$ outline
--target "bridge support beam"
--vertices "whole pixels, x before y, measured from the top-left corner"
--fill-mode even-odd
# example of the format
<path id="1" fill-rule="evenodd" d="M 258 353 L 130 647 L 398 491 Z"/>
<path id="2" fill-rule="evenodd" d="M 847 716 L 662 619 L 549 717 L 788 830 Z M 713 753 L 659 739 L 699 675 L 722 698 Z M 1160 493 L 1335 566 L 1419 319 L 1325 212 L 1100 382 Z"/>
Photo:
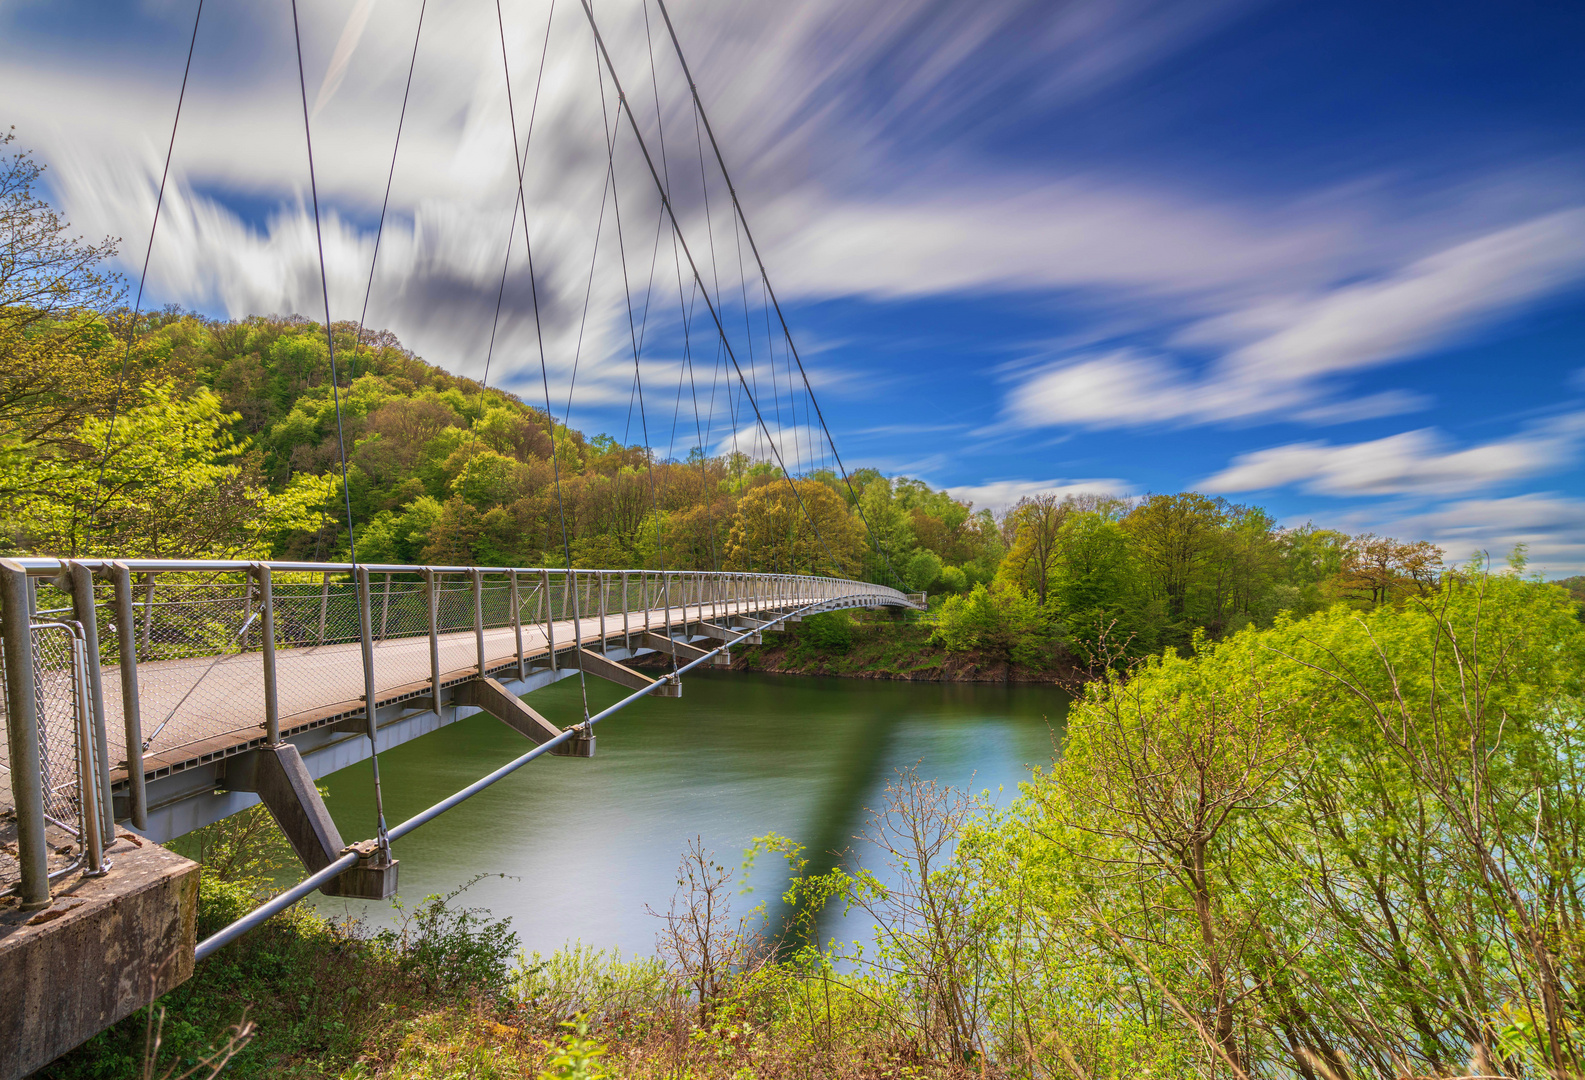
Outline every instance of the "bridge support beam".
<path id="1" fill-rule="evenodd" d="M 348 851 L 295 745 L 285 743 L 261 747 L 247 756 L 252 758 L 251 771 L 242 766 L 242 761 L 227 769 L 227 786 L 235 790 L 250 790 L 256 792 L 285 834 L 298 857 L 311 874 L 324 868 Z M 365 852 L 360 864 L 320 888 L 323 894 L 368 899 L 387 899 L 396 892 L 399 860 L 393 860 L 387 865 L 378 862 L 378 855 Z"/>
<path id="2" fill-rule="evenodd" d="M 763 639 L 759 632 L 748 633 L 752 628 L 746 626 L 739 628 L 735 627 L 730 629 L 710 622 L 700 622 L 695 626 L 700 634 L 721 641 L 752 645 L 761 644 Z M 733 616 L 734 621 L 741 619 L 741 616 Z"/>
<path id="3" fill-rule="evenodd" d="M 457 704 L 478 707 L 529 738 L 535 745 L 541 745 L 560 735 L 562 731 L 493 678 L 481 678 L 454 687 L 454 700 Z M 595 736 L 585 733 L 553 749 L 550 754 L 557 756 L 594 757 Z"/>
<path id="4" fill-rule="evenodd" d="M 632 689 L 643 689 L 658 681 L 663 682 L 650 696 L 663 697 L 681 697 L 681 685 L 675 681 L 651 679 L 641 673 L 583 648 L 577 656 L 586 673 Z"/>
<path id="5" fill-rule="evenodd" d="M 662 653 L 674 656 L 681 662 L 691 662 L 706 656 L 709 650 L 678 641 L 650 631 L 645 631 L 634 635 L 640 647 L 650 648 Z M 711 662 L 711 666 L 729 667 L 731 663 L 730 653 L 719 653 Z"/>

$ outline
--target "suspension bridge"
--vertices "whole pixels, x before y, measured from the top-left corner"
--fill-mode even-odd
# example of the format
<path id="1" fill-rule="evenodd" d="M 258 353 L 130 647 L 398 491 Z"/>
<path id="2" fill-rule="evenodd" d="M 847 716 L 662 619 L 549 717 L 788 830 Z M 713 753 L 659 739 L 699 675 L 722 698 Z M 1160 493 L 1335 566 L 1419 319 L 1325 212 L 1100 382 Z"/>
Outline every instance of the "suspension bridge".
<path id="1" fill-rule="evenodd" d="M 629 91 L 589 0 L 571 12 L 591 58 L 603 126 L 591 133 L 606 164 L 577 333 L 548 335 L 535 265 L 535 207 L 527 181 L 542 80 L 557 19 L 551 0 L 521 140 L 505 14 L 494 5 L 513 175 L 511 216 L 479 392 L 487 388 L 509 281 L 524 285 L 550 446 L 560 564 L 553 567 L 386 565 L 359 561 L 342 412 L 344 363 L 338 366 L 300 22 L 295 1 L 289 5 L 335 426 L 346 562 L 21 558 L 0 560 L 0 666 L 4 675 L 0 878 L 0 1080 L 26 1074 L 184 980 L 198 961 L 313 891 L 377 899 L 393 895 L 400 871 L 391 843 L 543 755 L 592 757 L 597 724 L 644 697 L 684 698 L 688 673 L 703 665 L 730 665 L 732 645 L 756 642 L 809 615 L 848 608 L 922 609 L 925 597 L 904 590 L 850 480 L 797 349 L 664 0 L 641 0 L 649 86 Z M 661 518 L 653 464 L 673 459 L 652 447 L 644 376 L 665 333 L 658 297 L 676 294 L 668 347 L 676 365 L 673 446 L 689 384 L 696 453 L 721 445 L 770 467 L 796 511 L 783 530 L 796 542 L 746 554 L 759 573 L 725 571 L 713 547 L 708 568 L 678 569 L 657 523 L 654 565 L 613 570 L 575 569 L 555 440 L 571 414 L 610 204 L 617 241 L 600 281 L 620 281 L 631 383 L 654 517 Z M 304 865 L 304 880 L 201 943 L 195 940 L 196 868 L 159 845 L 260 802 L 270 810 Z M 406 822 L 386 822 L 379 776 L 379 753 L 484 711 L 526 737 L 525 753 Z M 324 808 L 315 781 L 371 758 L 375 784 L 367 837 L 347 843 Z M 868 535 L 870 551 L 857 563 L 834 552 L 799 488 L 815 474 L 840 489 Z M 522 695 L 571 677 L 605 679 L 630 691 L 619 703 L 592 715 L 544 717 Z M 362 348 L 428 5 L 420 1 L 353 357 Z M 650 6 L 673 50 L 694 143 L 668 147 Z M 137 326 L 204 10 L 199 0 L 132 315 Z M 621 187 L 640 184 L 626 199 L 656 216 L 647 283 L 637 290 L 624 237 Z M 728 215 L 738 259 L 728 267 L 717 256 L 718 214 Z M 658 274 L 662 236 L 670 239 L 673 282 Z M 662 674 L 651 675 L 624 662 L 657 653 Z M 560 410 L 551 396 L 552 369 L 568 395 Z M 708 340 L 713 362 L 695 364 L 698 342 Z M 98 504 L 86 506 L 89 551 Z M 720 429 L 717 389 L 730 414 Z M 102 453 L 113 454 L 114 414 Z M 708 374 L 704 410 L 696 384 Z M 635 107 L 653 97 L 652 117 Z"/>

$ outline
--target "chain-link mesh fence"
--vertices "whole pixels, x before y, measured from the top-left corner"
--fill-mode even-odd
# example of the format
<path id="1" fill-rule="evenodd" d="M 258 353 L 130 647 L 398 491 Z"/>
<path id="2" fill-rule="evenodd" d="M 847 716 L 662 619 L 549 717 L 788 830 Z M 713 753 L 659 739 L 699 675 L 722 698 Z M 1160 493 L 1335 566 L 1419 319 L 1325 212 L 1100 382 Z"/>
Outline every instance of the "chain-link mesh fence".
<path id="1" fill-rule="evenodd" d="M 85 658 L 81 644 L 81 630 L 65 623 L 47 623 L 33 625 L 34 658 L 33 662 L 41 777 L 46 819 L 80 837 L 82 802 L 80 757 L 84 751 L 80 738 L 84 725 L 80 711 L 89 707 L 83 688 Z"/>

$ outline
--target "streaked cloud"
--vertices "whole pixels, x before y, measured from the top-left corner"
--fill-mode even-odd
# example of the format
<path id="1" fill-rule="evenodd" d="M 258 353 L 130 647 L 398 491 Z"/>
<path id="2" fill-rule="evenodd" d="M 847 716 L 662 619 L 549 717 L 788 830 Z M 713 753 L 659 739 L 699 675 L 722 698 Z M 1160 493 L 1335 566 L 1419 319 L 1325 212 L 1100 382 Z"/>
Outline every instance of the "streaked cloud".
<path id="1" fill-rule="evenodd" d="M 1224 349 L 1196 376 L 1180 356 L 1131 348 L 1066 358 L 1023 378 L 1007 395 L 1007 413 L 1012 422 L 1025 427 L 1076 425 L 1096 428 L 1285 419 L 1324 424 L 1391 415 L 1419 407 L 1424 398 L 1404 391 L 1388 391 L 1354 399 L 1339 391 L 1336 380 L 1349 373 L 1410 359 L 1585 277 L 1585 209 L 1569 209 L 1498 229 L 1410 262 L 1374 279 L 1309 293 L 1275 295 L 1191 325 L 1169 341 L 1192 350 Z"/>
<path id="2" fill-rule="evenodd" d="M 1435 429 L 1422 429 L 1353 444 L 1333 445 L 1323 442 L 1298 443 L 1237 455 L 1228 468 L 1204 481 L 1203 488 L 1213 492 L 1267 491 L 1291 486 L 1310 493 L 1339 496 L 1423 494 L 1458 494 L 1550 473 L 1574 462 L 1585 439 L 1585 413 L 1570 413 L 1505 439 L 1457 449 Z"/>
<path id="3" fill-rule="evenodd" d="M 995 480 L 983 484 L 947 487 L 948 491 L 954 498 L 972 503 L 976 509 L 988 509 L 1000 514 L 1023 498 L 1052 493 L 1060 498 L 1071 495 L 1094 494 L 1106 494 L 1122 497 L 1131 494 L 1132 485 L 1123 479 L 1107 479 Z"/>

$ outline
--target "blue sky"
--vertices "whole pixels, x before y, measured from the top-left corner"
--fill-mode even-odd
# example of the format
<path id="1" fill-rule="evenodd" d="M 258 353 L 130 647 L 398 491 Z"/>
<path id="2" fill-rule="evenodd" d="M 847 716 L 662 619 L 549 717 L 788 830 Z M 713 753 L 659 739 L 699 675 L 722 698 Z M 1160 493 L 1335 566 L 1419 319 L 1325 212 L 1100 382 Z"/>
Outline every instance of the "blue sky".
<path id="1" fill-rule="evenodd" d="M 1534 565 L 1556 574 L 1585 571 L 1585 85 L 1578 63 L 1585 9 L 1573 4 L 1421 4 L 982 0 L 978 3 L 679 0 L 670 6 L 762 251 L 844 459 L 921 477 L 995 509 L 1033 490 L 1206 491 L 1268 506 L 1283 520 L 1436 540 L 1456 559 L 1528 543 Z M 607 199 L 605 126 L 618 101 L 596 74 L 587 24 L 574 0 L 547 0 L 503 5 L 520 141 L 535 110 L 525 181 L 552 400 L 563 404 L 578 360 L 571 422 L 588 430 L 631 431 L 633 360 L 626 296 L 636 292 L 650 441 L 683 449 L 694 408 L 676 403 L 684 350 L 676 255 L 655 233 L 659 205 L 631 135 L 616 141 L 627 290 Z M 148 297 L 221 315 L 319 309 L 289 8 L 208 0 L 151 271 Z M 370 311 L 430 361 L 478 377 L 483 371 L 517 185 L 493 4 L 431 0 Z M 148 0 L 141 4 L 11 3 L 0 8 L 0 115 L 50 167 L 51 194 L 85 233 L 122 235 L 128 271 L 141 260 L 194 5 Z M 302 8 L 334 318 L 357 318 L 419 9 L 417 0 L 329 0 Z M 744 317 L 724 185 L 699 168 L 685 85 L 659 38 L 652 76 L 641 0 L 601 0 L 600 23 L 653 151 L 661 141 L 685 237 L 721 301 L 733 346 L 758 386 L 786 357 L 737 329 Z M 490 379 L 542 401 L 540 360 L 518 229 Z M 734 433 L 711 333 L 694 297 L 693 372 L 716 450 Z M 759 393 L 789 464 L 820 465 L 800 401 Z"/>

